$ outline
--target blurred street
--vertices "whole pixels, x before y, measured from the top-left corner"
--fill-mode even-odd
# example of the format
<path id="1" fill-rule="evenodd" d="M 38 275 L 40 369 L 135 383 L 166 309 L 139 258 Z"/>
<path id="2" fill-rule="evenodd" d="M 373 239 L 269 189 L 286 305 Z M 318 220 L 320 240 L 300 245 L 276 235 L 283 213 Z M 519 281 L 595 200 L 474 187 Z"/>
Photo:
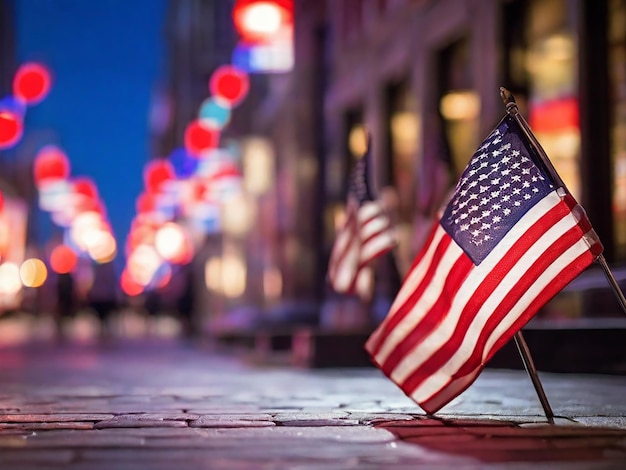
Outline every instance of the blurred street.
<path id="1" fill-rule="evenodd" d="M 88 469 L 313 468 L 623 468 L 626 461 L 626 376 L 540 374 L 557 417 L 556 427 L 547 425 L 529 379 L 522 371 L 486 370 L 474 385 L 432 419 L 427 417 L 375 368 L 309 369 L 260 363 L 231 351 L 219 350 L 208 345 L 192 344 L 163 336 L 118 337 L 102 343 L 72 339 L 63 344 L 41 341 L 3 346 L 0 353 L 0 469 Z"/>

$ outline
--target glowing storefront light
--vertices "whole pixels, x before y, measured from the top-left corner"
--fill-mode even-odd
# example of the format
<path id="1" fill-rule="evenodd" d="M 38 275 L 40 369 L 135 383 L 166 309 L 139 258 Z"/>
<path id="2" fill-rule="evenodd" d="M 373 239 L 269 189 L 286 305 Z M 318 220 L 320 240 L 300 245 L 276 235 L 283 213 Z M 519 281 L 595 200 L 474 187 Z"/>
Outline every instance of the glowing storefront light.
<path id="1" fill-rule="evenodd" d="M 531 94 L 529 102 L 529 121 L 537 138 L 550 158 L 557 171 L 574 197 L 580 198 L 580 137 L 579 104 L 576 89 L 576 59 L 574 38 L 569 34 L 558 32 L 533 40 L 527 54 L 526 65 L 531 84 Z"/>
<path id="2" fill-rule="evenodd" d="M 254 223 L 255 219 L 255 207 L 253 201 L 246 197 L 245 194 L 240 193 L 233 196 L 224 202 L 222 214 L 222 226 L 225 233 L 237 236 L 245 235 L 250 229 Z"/>
<path id="3" fill-rule="evenodd" d="M 448 93 L 442 97 L 440 105 L 440 110 L 443 117 L 448 120 L 468 120 L 475 119 L 479 116 L 481 104 L 479 96 L 475 91 L 467 90 L 455 91 Z"/>
<path id="4" fill-rule="evenodd" d="M 224 255 L 222 262 L 222 288 L 224 296 L 231 298 L 236 298 L 241 296 L 245 292 L 246 284 L 246 266 L 243 259 L 235 255 Z"/>
<path id="5" fill-rule="evenodd" d="M 275 267 L 267 267 L 263 273 L 263 288 L 265 297 L 269 300 L 274 300 L 279 299 L 282 294 L 283 282 L 282 275 L 279 269 Z"/>
<path id="6" fill-rule="evenodd" d="M 367 150 L 367 137 L 364 125 L 356 125 L 350 130 L 348 138 L 348 144 L 351 155 L 356 158 L 360 158 Z"/>
<path id="7" fill-rule="evenodd" d="M 207 288 L 212 291 L 230 298 L 236 298 L 241 296 L 245 292 L 246 286 L 246 279 L 247 269 L 244 261 L 238 254 L 226 254 L 222 257 L 212 257 L 207 260 L 205 264 L 205 283 Z"/>
<path id="8" fill-rule="evenodd" d="M 256 195 L 262 194 L 271 188 L 274 182 L 274 154 L 271 144 L 267 139 L 259 138 L 249 138 L 244 142 L 243 149 L 243 163 L 244 185 L 245 189 L 250 193 Z"/>
<path id="9" fill-rule="evenodd" d="M 205 263 L 204 275 L 206 288 L 217 293 L 221 293 L 222 281 L 221 272 L 222 268 L 221 257 L 210 257 Z"/>

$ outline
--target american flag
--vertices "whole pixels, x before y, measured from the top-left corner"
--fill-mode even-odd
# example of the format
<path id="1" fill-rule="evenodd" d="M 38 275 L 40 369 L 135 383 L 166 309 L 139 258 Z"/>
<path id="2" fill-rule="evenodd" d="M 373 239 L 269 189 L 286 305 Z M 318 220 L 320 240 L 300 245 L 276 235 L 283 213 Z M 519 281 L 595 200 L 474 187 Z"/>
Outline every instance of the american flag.
<path id="1" fill-rule="evenodd" d="M 368 170 L 370 155 L 369 149 L 364 156 L 358 160 L 351 174 L 349 184 L 346 217 L 345 223 L 337 234 L 329 262 L 328 275 L 329 283 L 335 292 L 349 294 L 356 294 L 363 298 L 367 298 L 370 294 L 373 283 L 373 275 L 370 264 L 374 259 L 389 251 L 395 246 L 396 242 L 390 222 L 380 201 L 374 199 L 368 183 Z"/>
<path id="2" fill-rule="evenodd" d="M 565 188 L 552 181 L 545 166 L 513 117 L 507 115 L 474 154 L 459 181 L 451 200 L 434 225 L 427 241 L 416 257 L 387 316 L 367 341 L 366 348 L 383 372 L 428 413 L 435 413 L 471 385 L 496 351 L 530 320 L 541 307 L 587 267 L 602 251 L 602 247 L 583 210 Z"/>

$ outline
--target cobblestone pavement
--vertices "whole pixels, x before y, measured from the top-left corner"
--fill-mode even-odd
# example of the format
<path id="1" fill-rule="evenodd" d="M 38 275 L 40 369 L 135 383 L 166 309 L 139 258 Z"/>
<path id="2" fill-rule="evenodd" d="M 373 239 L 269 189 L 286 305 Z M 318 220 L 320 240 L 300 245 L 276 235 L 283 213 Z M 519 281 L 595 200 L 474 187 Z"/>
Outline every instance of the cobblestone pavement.
<path id="1" fill-rule="evenodd" d="M 105 346 L 80 346 L 15 348 L 0 350 L 0 469 L 22 470 L 37 469 L 217 469 L 416 468 L 521 468 L 626 469 L 626 377 L 541 374 L 553 410 L 559 416 L 556 426 L 547 426 L 530 381 L 523 372 L 486 370 L 475 384 L 434 418 L 429 418 L 375 369 L 306 370 L 281 366 L 264 366 L 169 341 L 139 342 Z"/>

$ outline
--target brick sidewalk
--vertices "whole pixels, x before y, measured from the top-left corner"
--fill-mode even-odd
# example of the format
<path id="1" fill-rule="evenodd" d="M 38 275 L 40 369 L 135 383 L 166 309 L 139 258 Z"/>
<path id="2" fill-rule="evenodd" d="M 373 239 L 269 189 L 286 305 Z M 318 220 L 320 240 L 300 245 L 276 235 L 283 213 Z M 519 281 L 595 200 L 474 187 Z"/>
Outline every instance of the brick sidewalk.
<path id="1" fill-rule="evenodd" d="M 465 394 L 442 410 L 437 419 L 428 418 L 390 382 L 375 369 L 310 370 L 284 367 L 255 366 L 232 357 L 221 357 L 208 350 L 183 346 L 174 342 L 139 342 L 101 347 L 74 346 L 0 350 L 0 469 L 192 469 L 211 468 L 244 469 L 269 468 L 476 468 L 626 468 L 626 377 L 541 374 L 546 392 L 558 417 L 556 426 L 547 426 L 531 384 L 524 372 L 487 370 Z"/>

